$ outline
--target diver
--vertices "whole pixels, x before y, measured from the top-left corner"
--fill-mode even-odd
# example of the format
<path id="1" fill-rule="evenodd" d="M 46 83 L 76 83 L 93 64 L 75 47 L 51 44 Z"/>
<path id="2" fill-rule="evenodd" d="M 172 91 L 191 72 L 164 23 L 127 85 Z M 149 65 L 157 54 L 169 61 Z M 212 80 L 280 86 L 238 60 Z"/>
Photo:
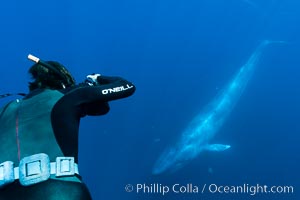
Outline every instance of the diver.
<path id="1" fill-rule="evenodd" d="M 86 80 L 82 83 L 76 85 L 75 80 L 67 69 L 60 63 L 53 61 L 44 61 L 29 54 L 29 59 L 36 63 L 28 70 L 32 77 L 33 81 L 29 83 L 29 93 L 24 98 L 15 100 L 10 102 L 0 109 L 0 200 L 7 200 L 17 199 L 22 200 L 88 200 L 92 199 L 89 191 L 86 186 L 82 181 L 78 168 L 78 136 L 80 119 L 86 115 L 97 116 L 106 114 L 109 110 L 109 101 L 115 100 L 131 96 L 135 90 L 135 86 L 130 82 L 118 77 L 112 77 L 95 74 L 88 75 Z"/>

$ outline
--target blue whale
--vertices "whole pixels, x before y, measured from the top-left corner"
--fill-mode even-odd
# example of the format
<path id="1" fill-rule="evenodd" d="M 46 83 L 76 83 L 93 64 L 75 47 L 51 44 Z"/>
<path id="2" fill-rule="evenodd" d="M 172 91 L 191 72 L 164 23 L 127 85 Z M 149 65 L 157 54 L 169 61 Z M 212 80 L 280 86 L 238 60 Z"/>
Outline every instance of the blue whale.
<path id="1" fill-rule="evenodd" d="M 264 39 L 259 45 L 250 57 L 220 94 L 209 104 L 207 108 L 195 117 L 186 128 L 175 145 L 168 148 L 163 152 L 154 165 L 152 173 L 155 174 L 159 174 L 168 171 L 173 172 L 182 167 L 201 153 L 201 152 L 206 150 L 211 151 L 223 151 L 228 149 L 232 146 L 223 144 L 210 144 L 210 142 L 228 117 L 230 113 L 239 99 L 252 76 L 255 68 L 259 61 L 263 51 L 266 46 L 273 42 Z"/>

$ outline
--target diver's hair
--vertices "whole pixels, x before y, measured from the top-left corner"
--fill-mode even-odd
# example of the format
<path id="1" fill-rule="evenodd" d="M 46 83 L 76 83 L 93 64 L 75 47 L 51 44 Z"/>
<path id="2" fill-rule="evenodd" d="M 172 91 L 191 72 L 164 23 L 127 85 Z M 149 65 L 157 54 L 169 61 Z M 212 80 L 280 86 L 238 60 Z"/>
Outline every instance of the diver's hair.
<path id="1" fill-rule="evenodd" d="M 40 88 L 41 89 L 45 88 L 52 89 L 56 90 L 61 89 L 68 87 L 74 86 L 75 85 L 75 81 L 74 79 L 68 70 L 61 64 L 57 62 L 53 61 L 46 61 L 46 63 L 50 65 L 57 70 L 55 71 L 40 64 L 34 64 L 29 70 L 29 72 L 34 80 L 33 82 L 29 82 L 29 90 L 32 91 L 32 90 Z"/>

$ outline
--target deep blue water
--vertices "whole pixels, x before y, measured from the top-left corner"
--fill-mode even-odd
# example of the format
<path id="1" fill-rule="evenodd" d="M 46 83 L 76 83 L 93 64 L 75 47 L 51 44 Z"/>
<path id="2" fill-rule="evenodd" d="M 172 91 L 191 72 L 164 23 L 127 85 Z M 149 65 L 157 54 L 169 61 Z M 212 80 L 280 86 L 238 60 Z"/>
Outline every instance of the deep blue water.
<path id="1" fill-rule="evenodd" d="M 99 199 L 265 199 L 300 199 L 299 188 L 300 144 L 300 68 L 300 41 L 299 36 L 300 12 L 300 2 L 296 0 L 206 0 L 174 1 L 166 0 L 122 1 L 118 0 L 106 1 L 72 1 L 54 0 L 47 2 L 34 0 L 24 1 L 11 0 L 3 3 L 0 8 L 0 23 L 1 27 L 0 50 L 1 66 L 0 93 L 15 92 L 26 92 L 30 78 L 27 72 L 32 63 L 27 60 L 27 55 L 31 53 L 45 60 L 56 60 L 67 66 L 78 82 L 82 82 L 87 74 L 95 72 L 107 75 L 116 75 L 121 76 L 135 83 L 137 90 L 132 97 L 111 103 L 111 110 L 109 114 L 101 117 L 87 117 L 82 120 L 80 131 L 80 171 L 94 198 Z M 213 142 L 231 144 L 232 148 L 225 152 L 215 153 L 207 152 L 202 154 L 188 165 L 175 173 L 153 176 L 151 172 L 155 161 L 166 147 L 174 142 L 190 121 L 203 107 L 207 105 L 245 62 L 261 40 L 286 40 L 288 44 L 268 47 L 264 53 L 252 79 L 228 120 L 219 132 Z M 128 184 L 136 185 L 140 183 L 170 185 L 177 183 L 184 185 L 188 183 L 201 186 L 205 184 L 240 185 L 290 185 L 294 187 L 294 194 L 268 194 L 251 196 L 247 194 L 178 194 L 146 194 L 126 193 L 124 187 Z M 1 106 L 14 97 L 0 100 Z"/>

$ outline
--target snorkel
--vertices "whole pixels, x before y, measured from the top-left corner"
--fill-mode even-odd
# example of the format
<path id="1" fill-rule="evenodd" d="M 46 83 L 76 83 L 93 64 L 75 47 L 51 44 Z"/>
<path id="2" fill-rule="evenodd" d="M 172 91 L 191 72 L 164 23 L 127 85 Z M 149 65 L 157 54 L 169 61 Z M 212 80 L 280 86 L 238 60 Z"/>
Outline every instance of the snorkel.
<path id="1" fill-rule="evenodd" d="M 53 61 L 44 61 L 37 57 L 30 54 L 28 55 L 28 59 L 43 67 L 52 72 L 52 74 L 55 74 L 56 78 L 57 78 L 61 79 L 60 84 L 61 82 L 61 86 L 64 90 L 67 86 L 68 87 L 75 85 L 75 81 L 71 74 L 69 72 L 64 66 L 57 62 Z M 31 71 L 30 73 L 32 73 Z"/>
<path id="2" fill-rule="evenodd" d="M 72 81 L 73 80 L 71 83 L 75 84 L 75 82 L 71 75 L 69 73 L 69 76 L 65 74 L 64 74 L 59 70 L 50 64 L 46 62 L 52 62 L 50 61 L 44 61 L 37 57 L 30 54 L 29 54 L 27 58 L 35 63 L 40 65 L 53 72 L 57 76 L 61 78 L 62 80 L 66 80 L 66 78 L 70 78 L 65 83 L 61 82 L 60 85 L 63 89 L 70 86 L 70 80 Z M 26 94 L 24 93 L 3 93 L 5 94 L 0 94 L 0 99 L 11 96 L 18 95 L 22 96 L 26 96 Z"/>
<path id="3" fill-rule="evenodd" d="M 30 54 L 28 55 L 28 59 L 47 68 L 51 70 L 61 77 L 62 79 L 66 78 L 60 73 L 60 71 L 55 68 L 39 58 Z"/>

